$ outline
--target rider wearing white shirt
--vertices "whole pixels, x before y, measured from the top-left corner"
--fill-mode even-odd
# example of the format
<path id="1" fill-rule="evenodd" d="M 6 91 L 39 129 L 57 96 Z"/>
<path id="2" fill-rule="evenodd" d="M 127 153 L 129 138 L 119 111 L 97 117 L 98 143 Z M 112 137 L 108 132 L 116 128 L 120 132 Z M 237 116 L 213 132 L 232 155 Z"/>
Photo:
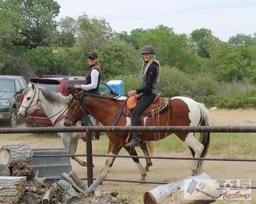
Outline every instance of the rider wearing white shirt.
<path id="1" fill-rule="evenodd" d="M 87 62 L 90 68 L 86 76 L 86 80 L 85 84 L 80 84 L 82 85 L 76 84 L 74 87 L 74 88 L 79 89 L 81 89 L 87 92 L 97 92 L 98 90 L 101 77 L 100 68 L 99 63 L 97 59 L 97 53 L 95 52 L 90 52 L 88 56 L 88 62 Z"/>
<path id="2" fill-rule="evenodd" d="M 100 66 L 98 61 L 97 58 L 97 53 L 95 52 L 90 52 L 88 56 L 88 58 L 87 62 L 90 68 L 87 73 L 86 76 L 85 84 L 81 84 L 81 85 L 78 84 L 74 85 L 74 88 L 83 90 L 83 91 L 80 95 L 80 101 L 82 105 L 84 102 L 84 98 L 86 93 L 97 93 L 98 91 L 99 86 L 101 78 Z M 91 122 L 87 114 L 86 113 L 82 119 L 82 121 L 83 125 L 88 126 L 86 125 L 91 125 Z M 97 132 L 96 135 L 93 135 L 94 138 L 99 138 L 99 134 Z M 85 133 L 82 137 L 83 140 L 86 141 L 86 135 Z"/>

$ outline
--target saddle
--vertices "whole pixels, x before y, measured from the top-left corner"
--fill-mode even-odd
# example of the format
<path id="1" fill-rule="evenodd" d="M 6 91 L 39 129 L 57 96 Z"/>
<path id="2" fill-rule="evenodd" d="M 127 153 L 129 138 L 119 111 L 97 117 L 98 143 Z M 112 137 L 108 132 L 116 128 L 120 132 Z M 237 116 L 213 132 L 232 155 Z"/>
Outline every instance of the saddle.
<path id="1" fill-rule="evenodd" d="M 169 100 L 164 98 L 161 98 L 160 95 L 157 95 L 153 101 L 146 109 L 143 113 L 142 115 L 145 117 L 151 117 L 157 115 L 155 114 L 160 114 L 160 113 L 165 111 L 169 109 Z M 136 101 L 133 97 L 132 99 L 132 103 L 136 103 L 127 107 L 128 110 L 132 111 L 136 106 L 137 100 Z"/>
<path id="2" fill-rule="evenodd" d="M 151 104 L 146 109 L 143 113 L 143 116 L 146 117 L 151 117 L 157 115 L 155 114 L 160 114 L 160 113 L 165 111 L 169 109 L 169 100 L 165 99 L 160 97 L 160 95 L 157 95 Z"/>

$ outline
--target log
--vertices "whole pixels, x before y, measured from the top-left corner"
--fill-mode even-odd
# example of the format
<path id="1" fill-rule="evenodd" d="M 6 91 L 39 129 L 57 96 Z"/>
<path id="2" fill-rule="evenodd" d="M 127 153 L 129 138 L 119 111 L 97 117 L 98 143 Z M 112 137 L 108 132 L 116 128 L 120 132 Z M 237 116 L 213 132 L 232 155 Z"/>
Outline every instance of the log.
<path id="1" fill-rule="evenodd" d="M 83 193 L 85 193 L 85 191 L 81 188 L 78 186 L 77 185 L 69 175 L 70 174 L 64 173 L 62 173 L 62 177 L 74 187 L 74 190 L 75 188 L 78 192 Z"/>
<path id="2" fill-rule="evenodd" d="M 35 175 L 33 170 L 31 166 L 26 162 L 22 162 L 24 161 L 20 162 L 16 162 L 16 163 L 12 165 L 11 170 L 11 175 L 14 176 L 26 176 L 28 180 L 29 180 L 33 179 Z"/>
<path id="3" fill-rule="evenodd" d="M 0 164 L 3 164 L 7 166 L 11 166 L 17 162 L 22 161 L 30 161 L 32 157 L 32 153 L 31 149 L 28 145 L 24 144 L 20 144 L 16 145 L 6 145 L 1 147 L 0 152 Z"/>
<path id="4" fill-rule="evenodd" d="M 24 177 L 19 177 L 1 176 L 0 179 L 0 203 L 18 203 L 25 190 L 25 184 L 26 178 Z"/>
<path id="5" fill-rule="evenodd" d="M 8 167 L 6 165 L 0 164 L 0 176 L 10 176 L 10 171 Z"/>
<path id="6" fill-rule="evenodd" d="M 57 183 L 58 192 L 57 197 L 58 200 L 63 203 L 67 203 L 67 201 L 68 201 L 75 198 L 80 198 L 80 197 L 79 193 L 75 191 L 75 190 L 70 183 L 64 180 L 59 180 Z"/>
<path id="7" fill-rule="evenodd" d="M 85 186 L 82 181 L 77 175 L 74 170 L 71 170 L 69 173 L 69 175 L 73 180 L 76 184 L 77 186 L 84 190 L 85 188 Z"/>
<path id="8" fill-rule="evenodd" d="M 43 204 L 47 204 L 51 203 L 51 200 L 55 190 L 57 190 L 52 186 L 51 185 L 49 189 L 48 189 L 43 197 L 42 202 Z"/>
<path id="9" fill-rule="evenodd" d="M 204 173 L 197 176 L 194 176 L 183 179 L 176 182 L 158 186 L 155 188 L 149 191 L 144 194 L 144 204 L 183 204 L 202 204 L 211 203 L 215 201 L 219 197 L 221 193 L 218 187 L 219 187 L 218 183 L 210 178 L 207 174 Z"/>

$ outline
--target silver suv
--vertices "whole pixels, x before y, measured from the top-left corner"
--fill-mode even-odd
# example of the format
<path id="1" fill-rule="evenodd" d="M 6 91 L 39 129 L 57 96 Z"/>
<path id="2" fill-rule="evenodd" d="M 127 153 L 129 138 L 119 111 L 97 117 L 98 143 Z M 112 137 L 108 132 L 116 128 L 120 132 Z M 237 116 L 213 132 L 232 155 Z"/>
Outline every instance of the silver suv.
<path id="1" fill-rule="evenodd" d="M 8 126 L 12 127 L 16 127 L 17 123 L 17 111 L 19 108 L 22 101 L 23 93 L 27 86 L 26 82 L 22 76 L 6 75 L 0 75 L 0 124 L 3 125 L 7 124 Z"/>

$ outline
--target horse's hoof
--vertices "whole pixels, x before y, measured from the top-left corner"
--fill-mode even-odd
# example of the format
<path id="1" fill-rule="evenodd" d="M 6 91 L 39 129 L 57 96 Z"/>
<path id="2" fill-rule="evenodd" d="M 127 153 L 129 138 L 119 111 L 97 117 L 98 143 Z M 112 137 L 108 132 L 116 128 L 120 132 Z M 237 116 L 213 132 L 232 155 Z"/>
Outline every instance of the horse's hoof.
<path id="1" fill-rule="evenodd" d="M 201 172 L 200 171 L 192 170 L 192 176 L 196 176 L 200 174 Z"/>
<path id="2" fill-rule="evenodd" d="M 145 169 L 148 173 L 149 171 L 149 167 L 153 165 L 151 164 L 149 164 L 145 166 Z"/>
<path id="3" fill-rule="evenodd" d="M 143 175 L 142 174 L 140 181 L 145 181 L 145 179 L 147 175 L 147 174 Z"/>

